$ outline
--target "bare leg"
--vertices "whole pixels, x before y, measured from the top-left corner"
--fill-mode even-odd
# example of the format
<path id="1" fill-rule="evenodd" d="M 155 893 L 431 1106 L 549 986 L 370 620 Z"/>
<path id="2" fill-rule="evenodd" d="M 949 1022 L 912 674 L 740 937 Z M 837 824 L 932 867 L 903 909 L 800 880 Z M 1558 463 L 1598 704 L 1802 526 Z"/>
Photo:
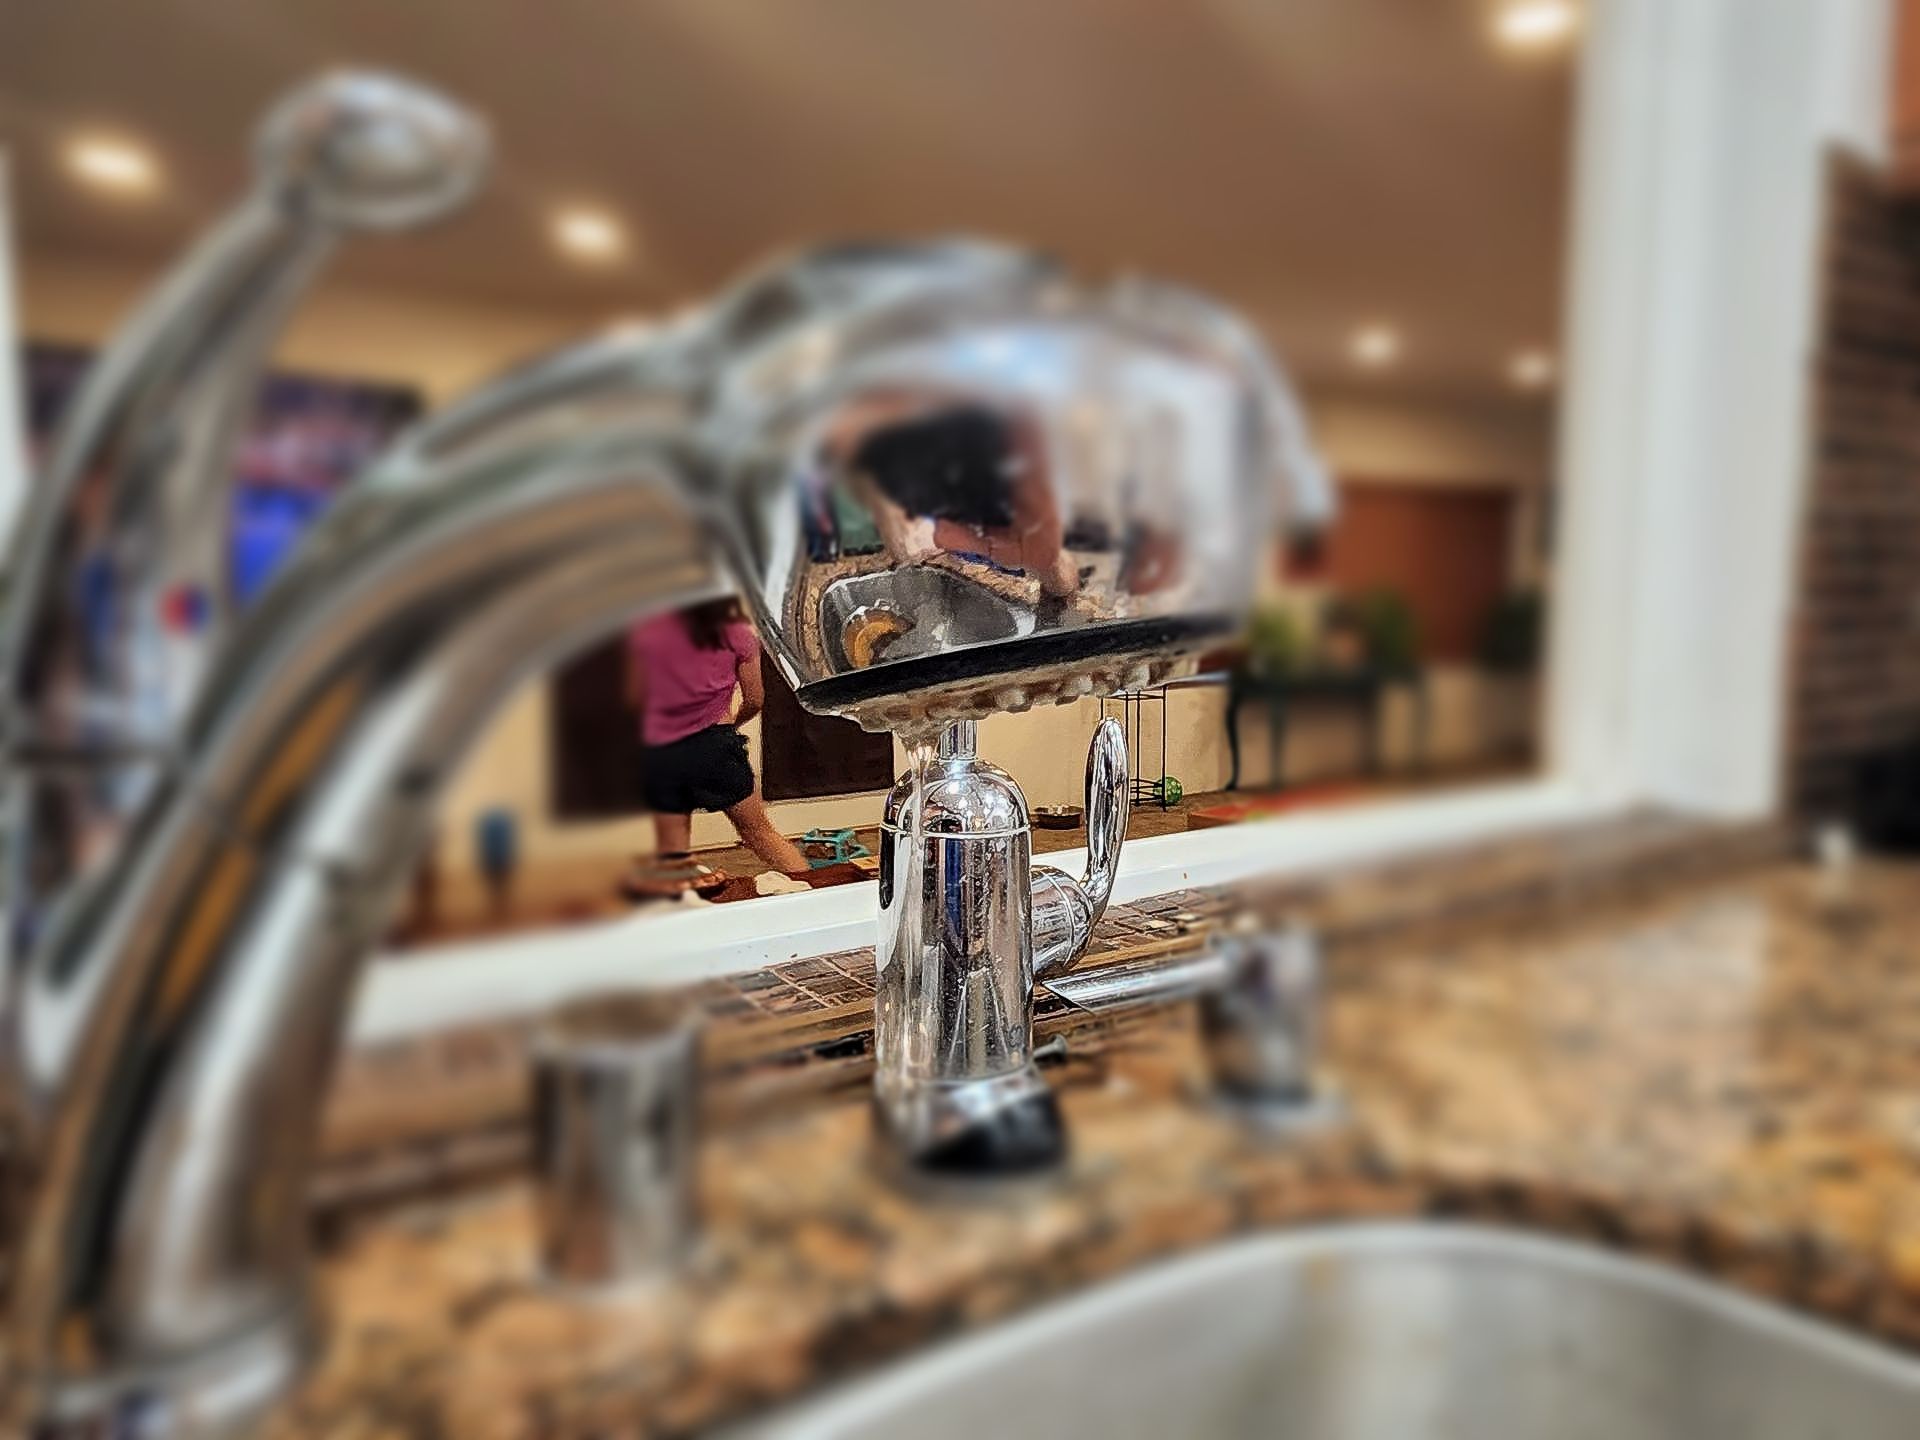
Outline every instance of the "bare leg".
<path id="1" fill-rule="evenodd" d="M 689 814 L 656 813 L 653 817 L 657 852 L 661 855 L 684 855 L 690 852 L 691 818 Z"/>
<path id="2" fill-rule="evenodd" d="M 761 797 L 756 792 L 728 809 L 726 813 L 740 835 L 742 841 L 773 868 L 789 874 L 798 874 L 809 869 L 807 858 L 794 844 L 779 833 L 772 823 Z"/>

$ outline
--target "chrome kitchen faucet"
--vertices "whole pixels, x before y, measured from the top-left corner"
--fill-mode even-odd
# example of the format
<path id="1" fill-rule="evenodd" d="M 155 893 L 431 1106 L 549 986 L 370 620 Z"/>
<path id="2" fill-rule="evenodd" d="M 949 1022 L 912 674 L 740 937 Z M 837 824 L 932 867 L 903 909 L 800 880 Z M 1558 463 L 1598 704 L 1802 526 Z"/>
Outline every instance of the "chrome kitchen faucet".
<path id="1" fill-rule="evenodd" d="M 352 484 L 266 593 L 181 671 L 152 609 L 157 577 L 194 573 L 202 529 L 101 524 L 156 498 L 159 471 L 121 477 L 104 512 L 96 467 L 38 491 L 12 566 L 6 634 L 11 969 L 5 1031 L 6 1421 L 39 1437 L 242 1432 L 298 1381 L 322 1333 L 309 1293 L 307 1191 L 320 1106 L 354 984 L 426 842 L 440 789 L 501 698 L 525 676 L 638 615 L 740 589 L 771 655 L 808 708 L 947 743 L 939 763 L 985 773 L 966 752 L 976 718 L 1164 678 L 1234 630 L 1251 595 L 1273 499 L 1295 525 L 1323 521 L 1331 499 L 1288 387 L 1248 328 L 1200 296 L 1132 279 L 1085 285 L 1052 263 L 1000 246 L 949 241 L 831 248 L 784 261 L 663 325 L 595 339 L 509 374 L 415 429 Z M 1105 900 L 1125 804 L 1104 798 L 1125 763 L 1105 730 L 1095 738 L 1091 868 L 1084 884 L 1010 864 L 935 884 L 993 921 L 956 926 L 931 956 L 882 937 L 901 985 L 881 998 L 881 1045 L 907 1068 L 881 1067 L 881 1108 L 901 1117 L 964 1110 L 918 1099 L 920 1062 L 978 1053 L 1031 1091 L 1023 1026 L 1033 968 L 1073 953 Z M 210 366 L 228 395 L 246 394 L 289 286 L 235 284 L 249 259 L 241 247 L 199 252 L 100 359 L 100 395 L 155 393 Z M 408 99 L 393 89 L 345 152 L 393 178 L 405 171 Z M 132 580 L 100 624 L 79 635 L 67 598 L 90 570 L 126 560 Z M 930 778 L 923 805 L 889 802 L 893 831 L 947 824 L 959 795 Z M 170 681 L 150 712 L 82 702 L 156 673 Z M 177 481 L 202 498 L 225 482 L 226 454 L 203 445 Z M 166 448 L 167 406 L 130 413 L 126 453 Z M 900 884 L 926 885 L 925 853 L 895 860 L 887 926 L 909 913 Z M 472 131 L 435 122 L 424 133 L 450 136 L 446 175 L 463 174 Z M 1024 807 L 994 781 L 982 787 L 1016 829 Z M 54 450 L 71 457 L 89 412 L 84 401 Z M 958 954 L 992 973 L 982 986 L 948 964 Z M 210 287 L 227 298 L 217 316 L 194 317 Z"/>

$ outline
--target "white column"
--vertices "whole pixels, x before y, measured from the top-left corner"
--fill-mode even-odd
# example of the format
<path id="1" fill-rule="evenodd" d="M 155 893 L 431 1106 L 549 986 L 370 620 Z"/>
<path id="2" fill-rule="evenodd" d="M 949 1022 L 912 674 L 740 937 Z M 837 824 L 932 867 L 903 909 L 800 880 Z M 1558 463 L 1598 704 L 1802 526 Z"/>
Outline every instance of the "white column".
<path id="1" fill-rule="evenodd" d="M 1562 449 L 1564 564 L 1557 573 L 1552 731 L 1557 762 L 1572 778 L 1600 792 L 1727 815 L 1767 814 L 1779 798 L 1789 612 L 1809 443 L 1810 372 L 1821 283 L 1819 251 L 1828 149 L 1839 144 L 1884 154 L 1885 82 L 1872 79 L 1889 62 L 1892 16 L 1886 0 L 1594 0 L 1583 75 L 1569 351 L 1573 373 Z"/>

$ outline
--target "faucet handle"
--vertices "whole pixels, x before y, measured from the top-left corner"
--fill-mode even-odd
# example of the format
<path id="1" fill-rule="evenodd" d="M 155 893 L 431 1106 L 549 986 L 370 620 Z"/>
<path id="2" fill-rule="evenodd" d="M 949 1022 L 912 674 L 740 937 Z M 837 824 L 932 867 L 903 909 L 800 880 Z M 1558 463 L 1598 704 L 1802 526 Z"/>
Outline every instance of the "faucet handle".
<path id="1" fill-rule="evenodd" d="M 542 1262 L 549 1278 L 577 1286 L 606 1285 L 664 1271 L 687 1256 L 698 1232 L 697 1154 L 700 1023 L 698 1011 L 667 996 L 641 993 L 588 998 L 558 1013 L 534 1043 L 531 1114 Z"/>
<path id="2" fill-rule="evenodd" d="M 1318 1073 L 1323 974 L 1319 942 L 1311 930 L 1295 925 L 1274 933 L 1243 933 L 1219 938 L 1210 949 L 1220 968 L 1214 985 L 1200 997 L 1198 1021 L 1214 1098 L 1257 1129 L 1277 1137 L 1303 1136 L 1343 1124 L 1348 1111 L 1339 1092 Z"/>
<path id="3" fill-rule="evenodd" d="M 1213 948 L 1224 964 L 1219 984 L 1201 997 L 1200 1018 L 1209 1066 L 1218 1089 L 1237 1097 L 1299 1102 L 1313 1094 L 1313 1070 L 1317 1054 L 1321 964 L 1317 939 L 1310 930 L 1295 926 L 1276 933 L 1234 935 L 1216 941 Z"/>
<path id="4" fill-rule="evenodd" d="M 1036 980 L 1065 967 L 1083 954 L 1093 929 L 1103 914 L 1111 894 L 1130 815 L 1130 791 L 1127 746 L 1124 731 L 1118 721 L 1109 716 L 1101 721 L 1090 744 L 1085 776 L 1085 823 L 1087 835 L 1087 867 L 1078 881 L 1052 866 L 1035 866 L 1032 873 L 1033 970 Z"/>

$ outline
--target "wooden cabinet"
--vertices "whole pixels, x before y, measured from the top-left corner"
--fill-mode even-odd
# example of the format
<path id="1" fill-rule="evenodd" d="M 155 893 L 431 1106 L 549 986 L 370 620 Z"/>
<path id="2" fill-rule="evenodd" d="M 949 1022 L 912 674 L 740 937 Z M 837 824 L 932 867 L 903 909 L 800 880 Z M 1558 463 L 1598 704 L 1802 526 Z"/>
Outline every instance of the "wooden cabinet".
<path id="1" fill-rule="evenodd" d="M 561 667 L 549 684 L 549 768 L 554 817 L 562 821 L 586 821 L 624 818 L 644 810 L 638 761 L 638 721 L 627 699 L 625 636 L 616 636 L 599 643 Z"/>
<path id="2" fill-rule="evenodd" d="M 776 665 L 762 656 L 765 698 L 760 739 L 763 795 L 768 801 L 826 797 L 887 790 L 894 781 L 892 738 L 888 734 L 870 734 L 850 720 L 814 715 L 804 709 Z"/>

